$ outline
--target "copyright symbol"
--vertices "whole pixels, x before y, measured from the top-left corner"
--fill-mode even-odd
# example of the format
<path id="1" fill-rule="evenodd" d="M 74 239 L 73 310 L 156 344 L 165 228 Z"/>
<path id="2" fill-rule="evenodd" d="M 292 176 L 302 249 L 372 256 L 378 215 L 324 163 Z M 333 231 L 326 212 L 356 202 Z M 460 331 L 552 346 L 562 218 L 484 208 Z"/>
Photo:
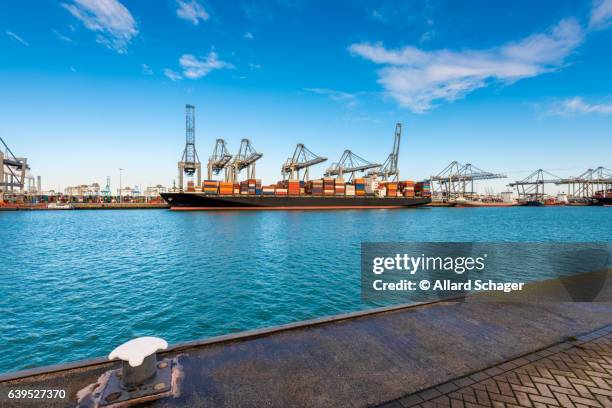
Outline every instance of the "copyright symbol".
<path id="1" fill-rule="evenodd" d="M 419 283 L 419 288 L 422 290 L 428 290 L 430 287 L 430 282 L 427 280 L 421 280 Z"/>

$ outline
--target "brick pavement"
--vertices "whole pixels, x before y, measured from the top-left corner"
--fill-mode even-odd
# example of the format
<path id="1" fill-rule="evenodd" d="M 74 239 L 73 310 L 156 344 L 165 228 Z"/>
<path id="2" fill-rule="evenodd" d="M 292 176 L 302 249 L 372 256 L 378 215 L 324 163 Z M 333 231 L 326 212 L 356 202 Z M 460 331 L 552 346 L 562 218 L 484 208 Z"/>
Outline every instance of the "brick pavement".
<path id="1" fill-rule="evenodd" d="M 578 408 L 596 407 L 601 408 L 612 408 L 612 325 L 593 332 L 564 342 L 481 371 L 404 397 L 384 404 L 380 408 L 399 408 L 418 407 L 427 408 L 442 407 L 446 408 L 501 407 L 520 407 L 543 408 L 551 407 Z"/>

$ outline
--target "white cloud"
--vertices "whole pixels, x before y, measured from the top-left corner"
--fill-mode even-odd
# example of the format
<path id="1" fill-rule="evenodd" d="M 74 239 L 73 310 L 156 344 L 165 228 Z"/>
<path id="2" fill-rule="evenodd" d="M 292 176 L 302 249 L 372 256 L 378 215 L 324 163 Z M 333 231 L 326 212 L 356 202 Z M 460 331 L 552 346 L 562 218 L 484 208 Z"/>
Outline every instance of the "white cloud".
<path id="1" fill-rule="evenodd" d="M 195 79 L 205 76 L 212 71 L 218 69 L 233 68 L 232 64 L 219 60 L 217 53 L 214 51 L 210 51 L 206 58 L 199 59 L 198 57 L 190 54 L 185 54 L 180 57 L 179 62 L 183 70 L 183 75 L 188 78 Z"/>
<path id="2" fill-rule="evenodd" d="M 154 73 L 150 66 L 147 66 L 149 65 L 143 63 L 142 65 L 141 63 L 142 72 L 147 75 L 153 75 Z"/>
<path id="3" fill-rule="evenodd" d="M 72 4 L 62 3 L 62 6 L 83 23 L 86 28 L 97 33 L 96 41 L 110 49 L 114 50 L 122 54 L 127 52 L 127 48 L 133 37 L 138 34 L 137 24 L 128 9 L 116 0 L 73 0 Z"/>
<path id="4" fill-rule="evenodd" d="M 580 97 L 574 97 L 559 102 L 553 105 L 553 107 L 550 112 L 551 114 L 563 116 L 571 116 L 583 114 L 595 113 L 607 115 L 612 115 L 612 103 L 604 104 L 591 104 L 586 102 Z"/>
<path id="5" fill-rule="evenodd" d="M 25 46 L 29 46 L 29 43 L 16 34 L 10 31 L 6 31 L 6 35 L 10 37 L 13 41 L 17 42 Z"/>
<path id="6" fill-rule="evenodd" d="M 593 6 L 590 17 L 589 28 L 596 29 L 603 29 L 608 27 L 612 25 L 612 0 L 595 0 Z"/>
<path id="7" fill-rule="evenodd" d="M 51 29 L 51 30 L 57 38 L 65 42 L 69 43 L 73 43 L 74 41 L 70 38 L 69 37 L 62 34 L 55 29 Z"/>
<path id="8" fill-rule="evenodd" d="M 174 82 L 178 81 L 182 79 L 182 76 L 178 73 L 170 69 L 167 68 L 163 70 L 164 75 Z"/>
<path id="9" fill-rule="evenodd" d="M 246 32 L 244 35 L 245 40 L 246 39 L 250 39 L 248 40 L 254 39 L 254 35 L 250 32 Z"/>
<path id="10" fill-rule="evenodd" d="M 304 90 L 310 92 L 321 95 L 324 95 L 328 97 L 332 100 L 344 104 L 347 108 L 351 109 L 357 106 L 358 102 L 357 95 L 349 93 L 335 90 L 327 88 L 304 88 Z"/>
<path id="11" fill-rule="evenodd" d="M 192 24 L 197 26 L 200 21 L 206 21 L 209 19 L 209 15 L 205 8 L 195 0 L 187 1 L 179 0 L 177 1 L 178 7 L 177 12 L 177 16 L 192 23 Z"/>
<path id="12" fill-rule="evenodd" d="M 500 46 L 484 50 L 469 50 L 455 51 L 446 49 L 429 51 L 410 46 L 399 49 L 387 49 L 380 43 L 364 43 L 352 44 L 349 48 L 351 53 L 383 66 L 378 72 L 379 82 L 390 96 L 403 106 L 417 113 L 426 112 L 442 102 L 450 102 L 464 97 L 471 92 L 495 82 L 509 84 L 520 80 L 556 70 L 564 64 L 566 59 L 582 41 L 584 36 L 583 30 L 575 19 L 564 19 L 546 32 L 533 34 L 519 41 L 506 43 Z"/>

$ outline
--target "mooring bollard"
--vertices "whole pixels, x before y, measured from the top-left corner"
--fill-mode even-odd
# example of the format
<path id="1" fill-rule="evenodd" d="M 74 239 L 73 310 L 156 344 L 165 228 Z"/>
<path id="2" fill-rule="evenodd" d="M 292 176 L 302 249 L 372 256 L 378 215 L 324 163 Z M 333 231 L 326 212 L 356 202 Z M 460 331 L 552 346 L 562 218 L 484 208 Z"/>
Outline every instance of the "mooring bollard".
<path id="1" fill-rule="evenodd" d="M 125 389 L 129 390 L 137 388 L 144 385 L 153 380 L 157 372 L 157 351 L 168 349 L 168 344 L 165 340 L 155 337 L 140 337 L 129 341 L 115 348 L 108 356 L 109 360 L 119 359 L 122 360 L 122 371 L 121 382 Z"/>
<path id="2" fill-rule="evenodd" d="M 167 358 L 158 360 L 157 352 L 168 348 L 168 344 L 165 340 L 155 337 L 140 337 L 129 341 L 117 347 L 109 354 L 108 359 L 113 360 L 118 359 L 122 361 L 120 369 L 113 369 L 107 372 L 86 392 L 79 399 L 79 407 L 103 407 L 111 405 L 117 407 L 132 405 L 141 401 L 149 401 L 171 395 L 173 388 L 173 372 L 178 369 L 175 360 Z"/>

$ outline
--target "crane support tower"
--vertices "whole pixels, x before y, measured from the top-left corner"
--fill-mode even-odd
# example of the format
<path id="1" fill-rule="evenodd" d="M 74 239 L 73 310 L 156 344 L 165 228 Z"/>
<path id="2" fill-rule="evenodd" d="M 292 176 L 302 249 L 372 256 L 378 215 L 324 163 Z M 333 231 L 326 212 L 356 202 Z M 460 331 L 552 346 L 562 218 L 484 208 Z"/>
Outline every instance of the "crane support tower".
<path id="1" fill-rule="evenodd" d="M 178 184 L 179 190 L 183 191 L 183 178 L 186 173 L 190 178 L 196 173 L 197 185 L 201 185 L 201 164 L 195 148 L 195 106 L 187 104 L 186 107 L 186 143 L 182 158 L 178 163 Z"/>
<path id="2" fill-rule="evenodd" d="M 488 172 L 480 169 L 470 163 L 462 164 L 457 161 L 453 161 L 437 175 L 431 177 L 433 191 L 436 198 L 443 201 L 448 200 L 452 200 L 460 197 L 471 198 L 475 196 L 474 182 L 480 180 L 498 179 L 508 177 L 504 174 Z"/>
<path id="3" fill-rule="evenodd" d="M 381 178 L 382 181 L 397 181 L 399 178 L 399 174 L 398 163 L 400 143 L 401 140 L 402 126 L 401 122 L 396 124 L 394 142 L 392 151 L 389 155 L 385 162 L 380 166 L 367 174 L 371 175 L 375 175 Z"/>
<path id="4" fill-rule="evenodd" d="M 543 201 L 545 194 L 545 184 L 558 184 L 561 179 L 557 176 L 542 169 L 538 169 L 522 180 L 511 183 L 508 185 L 517 189 L 519 197 L 527 201 Z"/>
<path id="5" fill-rule="evenodd" d="M 355 172 L 363 172 L 371 169 L 380 168 L 382 165 L 378 163 L 372 163 L 355 154 L 350 150 L 345 150 L 341 157 L 337 163 L 332 163 L 332 166 L 325 171 L 325 176 L 337 176 L 338 178 L 342 178 L 344 174 L 350 174 L 348 181 L 352 181 L 355 177 Z"/>
<path id="6" fill-rule="evenodd" d="M 292 157 L 287 159 L 287 161 L 281 166 L 281 173 L 284 180 L 288 177 L 293 180 L 300 180 L 300 171 L 303 171 L 301 179 L 307 181 L 309 176 L 309 168 L 312 166 L 326 161 L 327 157 L 318 156 L 305 147 L 303 143 L 298 143 L 295 149 Z"/>
<path id="7" fill-rule="evenodd" d="M 233 156 L 229 152 L 227 148 L 225 140 L 221 139 L 217 139 L 215 145 L 212 155 L 209 157 L 208 166 L 208 179 L 211 180 L 213 175 L 217 175 L 223 170 L 225 170 L 225 175 L 224 179 L 227 181 L 231 178 L 230 175 L 231 171 L 229 167 L 231 161 Z"/>
<path id="8" fill-rule="evenodd" d="M 238 181 L 239 175 L 242 170 L 246 169 L 247 173 L 247 179 L 253 179 L 256 177 L 255 172 L 255 167 L 256 161 L 260 159 L 263 155 L 263 154 L 256 151 L 253 147 L 249 139 L 242 139 L 238 152 L 234 157 L 230 165 L 230 176 L 228 181 L 234 182 Z"/>
<path id="9" fill-rule="evenodd" d="M 30 168 L 28 165 L 26 158 L 16 157 L 1 137 L 0 140 L 0 202 L 2 202 L 4 198 L 4 194 L 8 192 L 15 193 L 16 191 L 20 194 L 24 194 L 25 192 L 26 183 L 29 177 L 27 173 Z"/>

